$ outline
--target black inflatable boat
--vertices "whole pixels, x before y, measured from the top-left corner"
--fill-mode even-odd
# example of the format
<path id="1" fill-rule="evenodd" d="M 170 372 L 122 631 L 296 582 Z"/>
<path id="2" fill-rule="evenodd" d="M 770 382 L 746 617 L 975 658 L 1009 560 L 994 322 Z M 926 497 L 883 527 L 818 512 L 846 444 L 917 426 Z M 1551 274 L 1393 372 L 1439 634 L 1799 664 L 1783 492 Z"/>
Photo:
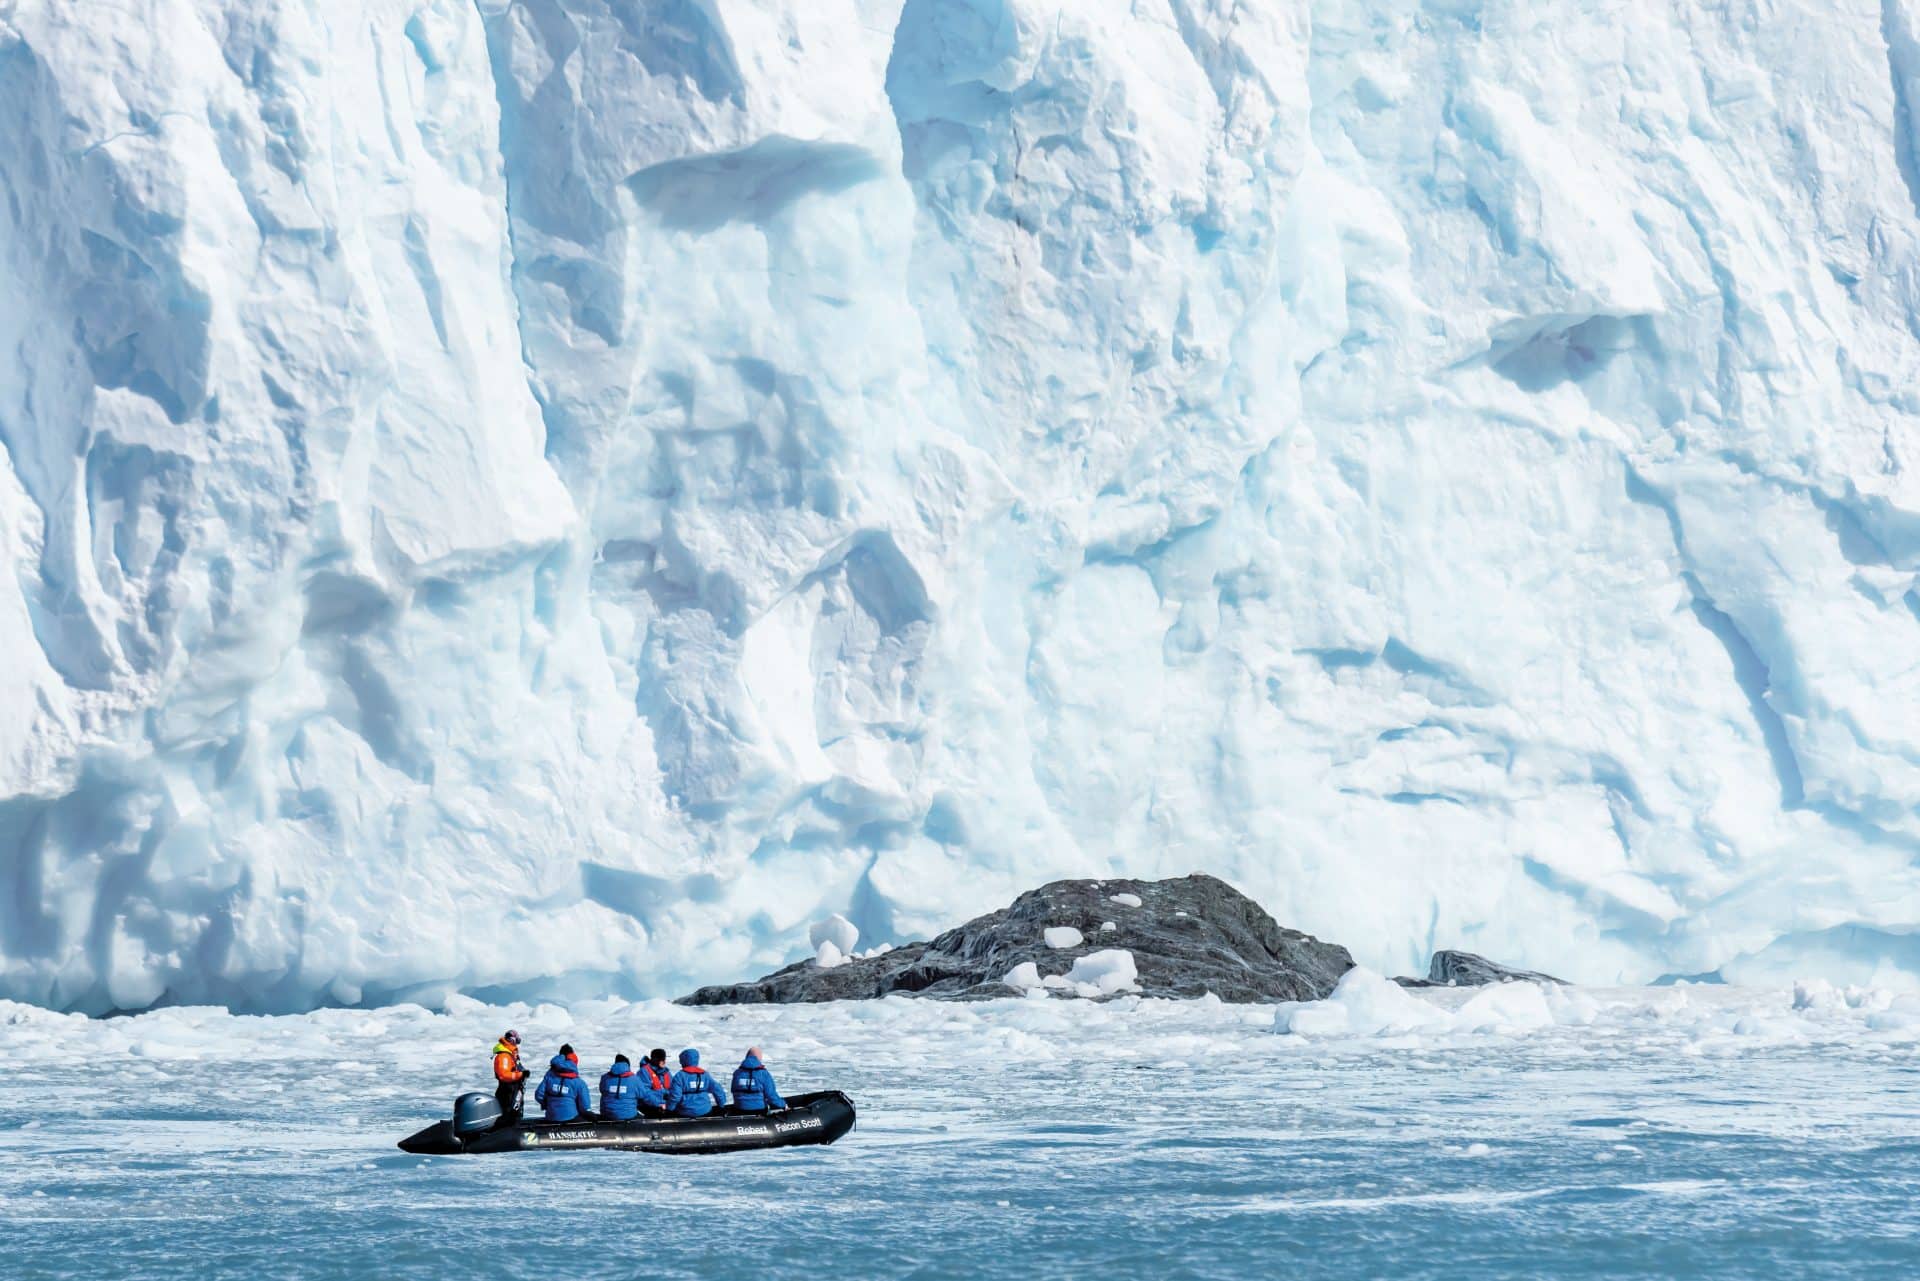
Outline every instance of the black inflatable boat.
<path id="1" fill-rule="evenodd" d="M 725 1111 L 698 1118 L 637 1118 L 629 1121 L 551 1122 L 534 1119 L 506 1122 L 492 1094 L 468 1094 L 456 1100 L 453 1119 L 440 1121 L 400 1141 L 398 1146 L 409 1153 L 445 1155 L 541 1150 L 616 1149 L 673 1154 L 702 1154 L 833 1143 L 854 1128 L 856 1114 L 851 1100 L 838 1090 L 790 1096 L 787 1110 L 744 1115 Z"/>

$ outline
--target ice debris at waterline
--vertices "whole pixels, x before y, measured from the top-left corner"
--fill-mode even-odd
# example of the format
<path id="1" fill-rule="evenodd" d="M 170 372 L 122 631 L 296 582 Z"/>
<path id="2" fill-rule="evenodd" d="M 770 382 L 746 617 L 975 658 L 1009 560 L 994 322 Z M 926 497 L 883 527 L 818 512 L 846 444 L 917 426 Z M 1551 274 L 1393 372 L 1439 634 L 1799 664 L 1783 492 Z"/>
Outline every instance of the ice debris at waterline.
<path id="1" fill-rule="evenodd" d="M 0 995 L 93 1012 L 200 1001 L 271 1010 L 416 998 L 673 994 L 800 956 L 809 922 L 840 911 L 873 940 L 922 937 L 1051 876 L 1212 870 L 1383 972 L 1412 972 L 1436 938 L 1558 959 L 1583 983 L 1719 971 L 1731 981 L 1920 971 L 1920 665 L 1920 440 L 1910 388 L 1920 355 L 1920 239 L 1911 160 L 1920 30 L 1910 3 L 1722 7 L 1525 0 L 1386 6 L 1170 0 L 773 0 L 645 5 L 589 0 L 156 0 L 140 5 L 13 0 L 0 31 Z"/>
<path id="2" fill-rule="evenodd" d="M 1347 949 L 1280 926 L 1257 903 L 1215 877 L 1196 874 L 1167 880 L 1061 880 L 1021 895 L 1011 906 L 967 922 L 926 942 L 910 943 L 851 958 L 838 951 L 786 967 L 757 981 L 704 987 L 681 1000 L 695 1005 L 813 1002 L 902 994 L 980 1000 L 1026 992 L 1101 997 L 1127 992 L 1164 997 L 1214 996 L 1232 1002 L 1303 1000 L 1325 996 L 1353 962 Z"/>
<path id="3" fill-rule="evenodd" d="M 384 1008 L 253 1019 L 201 1006 L 93 1021 L 0 1002 L 0 1237 L 14 1277 L 297 1277 L 309 1281 L 551 1278 L 556 1258 L 632 1259 L 635 1214 L 554 1213 L 554 1187 L 633 1186 L 699 1209 L 645 1218 L 644 1272 L 657 1277 L 858 1277 L 907 1271 L 988 1281 L 1134 1276 L 1159 1269 L 1206 1281 L 1245 1281 L 1309 1251 L 1315 1278 L 1358 1281 L 1540 1276 L 1903 1277 L 1913 1271 L 1913 1188 L 1920 1183 L 1920 1095 L 1911 1088 L 1920 1038 L 1920 996 L 1808 983 L 1800 988 L 1584 988 L 1546 1024 L 1497 1011 L 1412 1032 L 1377 1031 L 1391 1018 L 1348 1019 L 1348 1030 L 1276 1035 L 1273 1006 L 1120 997 L 1111 1001 L 869 1002 L 700 1009 L 661 1002 Z M 487 1045 L 508 1025 L 542 1048 L 570 1039 L 596 1072 L 614 1050 L 699 1044 L 721 1066 L 758 1043 L 783 1082 L 836 1084 L 862 1103 L 859 1128 L 836 1146 L 691 1164 L 561 1157 L 535 1162 L 404 1156 L 390 1146 L 460 1089 L 485 1086 Z M 1397 992 L 1447 1016 L 1506 987 Z M 116 1090 L 76 1089 L 76 1064 Z"/>
<path id="4" fill-rule="evenodd" d="M 1520 1031 L 1563 1024 L 1591 1023 L 1596 1006 L 1587 996 L 1562 991 L 1557 985 L 1526 982 L 1494 984 L 1453 1010 L 1413 995 L 1402 985 L 1361 966 L 1347 972 L 1328 999 L 1318 1003 L 1283 1006 L 1274 1017 L 1277 1030 L 1299 1035 L 1337 1036 L 1474 1031 Z"/>

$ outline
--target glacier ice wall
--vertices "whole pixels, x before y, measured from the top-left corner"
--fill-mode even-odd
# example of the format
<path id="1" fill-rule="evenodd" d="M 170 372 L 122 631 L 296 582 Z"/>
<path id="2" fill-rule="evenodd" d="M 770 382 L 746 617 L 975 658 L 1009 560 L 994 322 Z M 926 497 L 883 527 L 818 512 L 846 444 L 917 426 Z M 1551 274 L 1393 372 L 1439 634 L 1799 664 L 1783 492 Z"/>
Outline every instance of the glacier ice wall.
<path id="1" fill-rule="evenodd" d="M 802 954 L 808 921 L 843 910 L 871 941 L 931 930 L 1055 875 L 1214 873 L 1382 969 L 1455 945 L 1585 980 L 1812 970 L 1920 975 L 1920 397 L 1920 1 L 1630 6 L 1491 0 L 123 0 L 0 0 L 0 996 L 99 1012 L 181 1000 L 273 1009 L 406 998 L 667 993 Z"/>

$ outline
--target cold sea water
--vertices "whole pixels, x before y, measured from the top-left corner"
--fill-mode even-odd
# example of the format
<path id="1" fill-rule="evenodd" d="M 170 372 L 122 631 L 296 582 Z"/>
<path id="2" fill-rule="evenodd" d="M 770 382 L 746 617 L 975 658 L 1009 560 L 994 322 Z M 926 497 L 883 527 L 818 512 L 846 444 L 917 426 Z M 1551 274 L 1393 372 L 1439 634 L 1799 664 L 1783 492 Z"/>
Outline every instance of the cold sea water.
<path id="1" fill-rule="evenodd" d="M 1910 1276 L 1920 1262 L 1920 1007 L 1909 997 L 1815 988 L 1611 990 L 1468 1018 L 1458 991 L 1419 996 L 1437 1022 L 1338 1007 L 1308 1035 L 1276 1031 L 1274 1009 L 1189 1002 L 1026 1000 L 959 1006 L 907 1001 L 695 1013 L 663 1004 L 380 1010 L 255 1019 L 195 1008 L 95 1021 L 0 1003 L 0 1259 L 9 1277 L 541 1277 L 1253 1277 Z M 536 1062 L 570 1039 L 593 1080 L 615 1052 L 699 1044 L 718 1067 L 758 1042 L 786 1088 L 843 1087 L 861 1109 L 856 1130 L 834 1147 L 695 1159 L 598 1152 L 455 1158 L 402 1155 L 394 1141 L 445 1112 L 455 1091 L 484 1086 L 490 1040 L 511 1023 Z"/>

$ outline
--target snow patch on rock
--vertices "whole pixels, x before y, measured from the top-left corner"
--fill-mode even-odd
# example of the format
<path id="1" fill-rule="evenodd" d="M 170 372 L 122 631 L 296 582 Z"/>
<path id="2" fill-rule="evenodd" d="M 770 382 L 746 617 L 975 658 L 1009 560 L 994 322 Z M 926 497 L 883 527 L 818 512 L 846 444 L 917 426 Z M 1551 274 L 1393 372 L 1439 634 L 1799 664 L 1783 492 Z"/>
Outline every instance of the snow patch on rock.
<path id="1" fill-rule="evenodd" d="M 1022 962 L 1007 973 L 1002 981 L 1008 986 L 1024 990 L 1043 987 L 1043 981 L 1036 962 Z"/>
<path id="2" fill-rule="evenodd" d="M 1131 952 L 1123 949 L 1104 949 L 1077 958 L 1065 977 L 1067 983 L 1082 995 L 1092 994 L 1109 995 L 1135 988 L 1138 975 L 1135 959 Z"/>

